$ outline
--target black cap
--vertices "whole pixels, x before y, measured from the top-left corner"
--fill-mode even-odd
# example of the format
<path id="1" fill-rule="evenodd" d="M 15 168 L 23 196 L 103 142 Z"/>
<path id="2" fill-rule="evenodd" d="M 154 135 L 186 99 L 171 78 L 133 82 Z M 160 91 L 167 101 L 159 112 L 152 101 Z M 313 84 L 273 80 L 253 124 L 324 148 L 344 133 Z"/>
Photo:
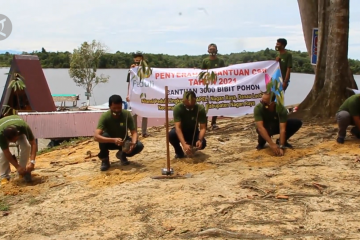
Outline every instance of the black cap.
<path id="1" fill-rule="evenodd" d="M 143 57 L 143 53 L 139 51 L 137 51 L 137 52 L 133 54 L 134 59 L 135 58 L 138 57 Z"/>

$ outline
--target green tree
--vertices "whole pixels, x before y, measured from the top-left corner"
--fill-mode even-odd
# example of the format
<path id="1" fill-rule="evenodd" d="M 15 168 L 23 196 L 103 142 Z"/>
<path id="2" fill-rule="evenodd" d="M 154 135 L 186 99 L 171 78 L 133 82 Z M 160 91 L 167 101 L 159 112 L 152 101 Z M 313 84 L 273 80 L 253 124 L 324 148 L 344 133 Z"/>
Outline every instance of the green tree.
<path id="1" fill-rule="evenodd" d="M 107 47 L 99 42 L 94 40 L 90 43 L 84 42 L 78 49 L 74 49 L 73 53 L 70 57 L 70 63 L 69 76 L 73 79 L 77 86 L 83 87 L 86 91 L 87 99 L 87 105 L 91 104 L 90 103 L 90 96 L 96 86 L 101 83 L 108 83 L 109 77 L 102 74 L 97 74 L 97 70 L 100 63 L 101 56 L 106 55 Z"/>

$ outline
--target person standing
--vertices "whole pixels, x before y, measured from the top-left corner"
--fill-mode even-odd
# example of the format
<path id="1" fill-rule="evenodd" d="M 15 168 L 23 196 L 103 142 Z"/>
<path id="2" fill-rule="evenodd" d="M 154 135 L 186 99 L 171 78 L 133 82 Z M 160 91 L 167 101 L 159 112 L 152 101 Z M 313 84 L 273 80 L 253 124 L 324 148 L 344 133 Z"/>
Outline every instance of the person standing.
<path id="1" fill-rule="evenodd" d="M 338 125 L 338 133 L 337 142 L 341 144 L 343 144 L 345 139 L 347 127 L 350 125 L 354 126 L 351 129 L 351 133 L 358 138 L 360 138 L 360 94 L 355 94 L 346 99 L 343 103 L 339 108 L 338 112 L 336 114 L 336 118 Z"/>
<path id="2" fill-rule="evenodd" d="M 218 52 L 217 45 L 213 43 L 212 43 L 208 45 L 208 49 L 209 57 L 204 59 L 203 58 L 201 70 L 207 70 L 217 68 L 225 67 L 225 64 L 223 59 L 218 57 L 217 54 Z M 213 130 L 218 129 L 218 128 L 217 124 L 216 126 L 217 116 L 213 116 L 211 122 L 211 127 Z"/>
<path id="3" fill-rule="evenodd" d="M 276 43 L 275 49 L 279 52 L 279 56 L 276 57 L 276 61 L 278 61 L 280 65 L 280 69 L 283 80 L 283 88 L 284 92 L 285 92 L 290 82 L 290 77 L 292 66 L 292 54 L 285 49 L 287 44 L 287 40 L 283 38 L 279 38 Z"/>
<path id="4" fill-rule="evenodd" d="M 145 59 L 144 58 L 143 54 L 140 52 L 138 52 L 133 55 L 133 64 L 129 67 L 131 68 L 135 68 L 133 67 L 139 66 L 140 62 Z M 149 135 L 147 132 L 147 126 L 148 118 L 144 117 L 142 119 L 142 125 L 141 129 L 142 133 L 142 137 L 148 137 Z M 127 76 L 128 87 L 126 101 L 129 102 L 130 102 L 130 91 L 129 93 L 130 87 L 130 76 L 131 78 L 130 69 Z M 136 129 L 137 129 L 137 119 L 138 115 L 136 114 L 134 115 L 133 116 L 134 120 Z"/>
<path id="5" fill-rule="evenodd" d="M 19 174 L 20 177 L 24 177 L 25 181 L 31 181 L 31 171 L 33 171 L 35 166 L 35 160 L 36 156 L 37 148 L 36 140 L 29 126 L 22 118 L 17 115 L 10 115 L 12 116 L 7 116 L 0 119 L 0 176 L 2 185 L 7 183 L 10 179 L 10 164 L 13 165 Z M 20 158 L 18 162 L 15 156 L 10 153 L 9 147 L 9 143 L 15 143 L 18 142 L 20 151 Z M 29 162 L 29 156 L 31 160 Z"/>
<path id="6" fill-rule="evenodd" d="M 137 132 L 135 127 L 134 120 L 129 111 L 122 109 L 122 98 L 118 95 L 112 95 L 109 99 L 109 106 L 110 110 L 102 114 L 98 122 L 98 126 L 94 134 L 94 140 L 98 142 L 100 151 L 98 155 L 99 159 L 102 161 L 100 169 L 102 171 L 107 171 L 110 167 L 109 154 L 109 150 L 118 150 L 116 156 L 120 161 L 122 165 L 128 165 L 129 163 L 127 157 L 131 157 L 141 152 L 145 146 L 138 140 Z M 131 136 L 128 136 L 128 130 L 130 130 Z"/>

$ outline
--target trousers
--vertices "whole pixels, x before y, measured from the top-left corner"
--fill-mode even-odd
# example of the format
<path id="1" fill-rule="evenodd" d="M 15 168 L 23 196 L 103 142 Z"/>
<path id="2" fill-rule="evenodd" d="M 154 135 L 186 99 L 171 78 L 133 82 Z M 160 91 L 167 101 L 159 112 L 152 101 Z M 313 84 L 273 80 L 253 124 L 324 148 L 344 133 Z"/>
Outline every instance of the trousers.
<path id="1" fill-rule="evenodd" d="M 180 145 L 180 141 L 177 135 L 175 128 L 172 128 L 170 132 L 168 133 L 169 135 L 169 140 L 170 144 L 174 147 L 175 153 L 176 155 L 180 156 L 184 156 L 184 153 L 181 146 Z M 200 130 L 199 132 L 198 128 L 195 133 L 195 137 L 193 136 L 194 132 L 183 132 L 183 135 L 186 142 L 188 144 L 191 146 L 195 146 L 196 143 L 198 139 Z M 205 148 L 206 146 L 206 140 L 204 137 L 202 144 L 201 150 Z"/>
<path id="2" fill-rule="evenodd" d="M 17 142 L 19 145 L 20 154 L 19 152 L 20 157 L 19 160 L 19 164 L 20 166 L 25 168 L 29 160 L 31 151 L 31 146 L 26 136 L 24 134 L 19 137 L 19 138 Z M 0 179 L 5 178 L 10 179 L 10 171 L 11 173 L 10 166 L 10 162 L 6 158 L 2 150 L 0 148 Z"/>
<path id="3" fill-rule="evenodd" d="M 300 129 L 302 125 L 302 121 L 297 119 L 289 119 L 287 120 L 286 129 L 286 141 L 292 136 Z M 277 125 L 272 128 L 271 129 L 267 128 L 266 129 L 270 137 L 272 136 L 280 133 L 280 127 L 278 123 Z M 261 136 L 257 128 L 256 130 L 258 134 L 258 144 L 263 145 L 267 144 L 266 143 L 266 140 Z"/>

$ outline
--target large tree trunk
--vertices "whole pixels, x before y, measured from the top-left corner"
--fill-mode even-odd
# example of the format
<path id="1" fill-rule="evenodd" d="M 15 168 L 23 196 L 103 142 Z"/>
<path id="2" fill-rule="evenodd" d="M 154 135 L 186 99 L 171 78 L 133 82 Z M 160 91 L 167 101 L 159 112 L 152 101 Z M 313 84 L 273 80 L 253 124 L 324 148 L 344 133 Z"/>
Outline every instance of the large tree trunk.
<path id="1" fill-rule="evenodd" d="M 348 44 L 349 22 L 349 0 L 318 0 L 318 26 L 319 30 L 318 47 L 318 54 L 317 65 L 315 73 L 315 79 L 313 87 L 308 95 L 303 102 L 299 105 L 299 109 L 297 115 L 305 114 L 305 117 L 317 117 L 324 118 L 333 117 L 342 103 L 352 93 L 345 88 L 348 87 L 357 89 L 356 83 L 350 70 L 348 62 Z M 308 52 L 311 51 L 311 43 L 312 39 L 308 37 L 309 32 L 314 26 L 305 26 L 305 24 L 312 24 L 309 19 L 314 19 L 315 12 L 312 10 L 314 1 L 304 0 L 298 0 L 300 12 L 301 10 L 303 28 L 305 39 L 307 43 Z"/>
<path id="2" fill-rule="evenodd" d="M 298 3 L 300 14 L 303 30 L 304 37 L 306 46 L 309 56 L 310 58 L 311 56 L 312 36 L 312 32 L 313 28 L 317 28 L 318 26 L 318 0 L 298 0 Z M 316 67 L 314 65 L 313 67 L 315 72 Z"/>

